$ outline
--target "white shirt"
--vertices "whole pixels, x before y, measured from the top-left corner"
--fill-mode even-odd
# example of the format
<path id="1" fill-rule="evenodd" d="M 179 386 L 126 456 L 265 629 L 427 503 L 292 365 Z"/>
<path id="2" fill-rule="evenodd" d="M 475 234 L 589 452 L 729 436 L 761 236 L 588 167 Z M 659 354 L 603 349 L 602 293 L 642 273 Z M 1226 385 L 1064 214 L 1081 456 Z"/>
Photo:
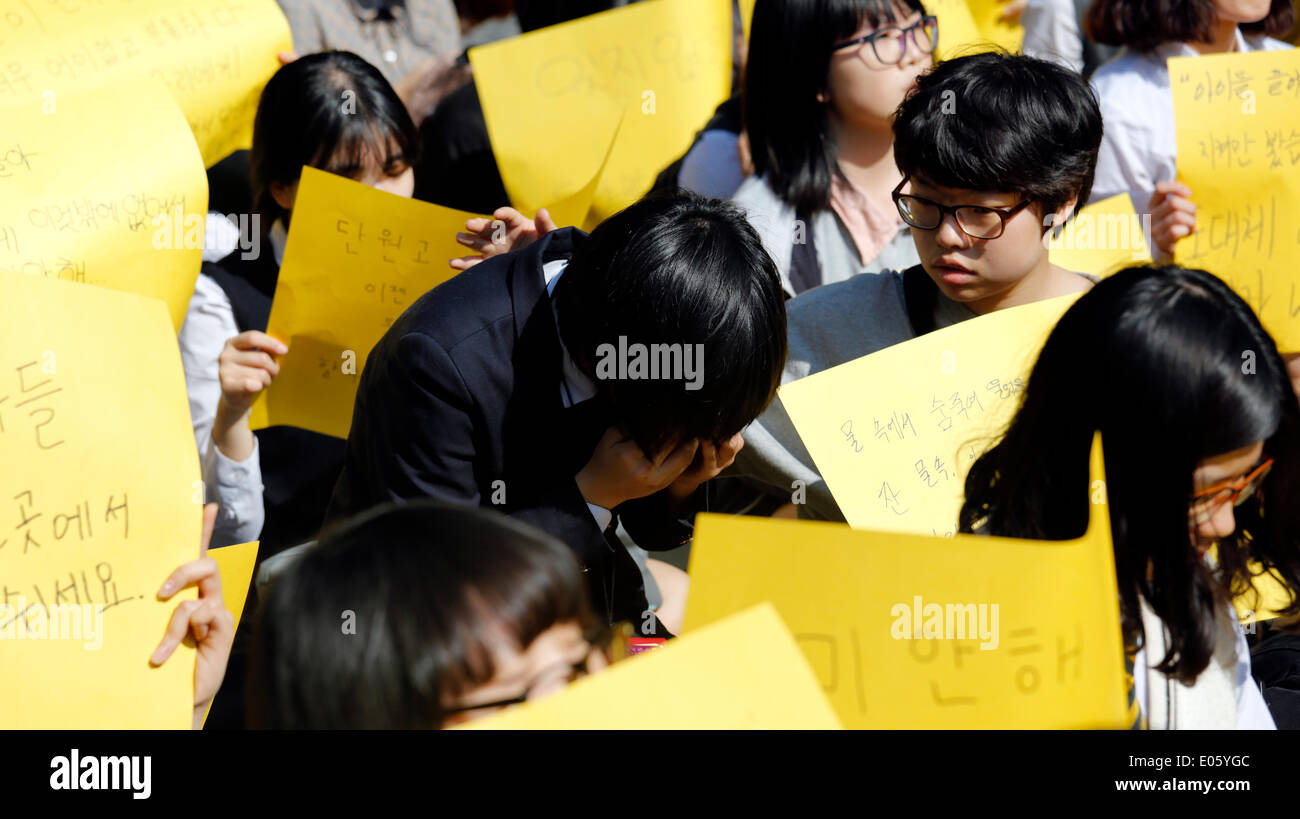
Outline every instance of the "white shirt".
<path id="1" fill-rule="evenodd" d="M 576 365 L 562 339 L 559 340 L 563 362 L 562 370 L 561 397 L 562 405 L 566 408 L 597 396 L 596 384 Z M 553 296 L 555 286 L 568 263 L 567 260 L 556 260 L 543 264 L 543 271 L 548 296 Z M 602 532 L 608 527 L 613 517 L 611 511 L 595 504 L 587 503 L 588 507 L 595 521 Z M 558 319 L 555 315 L 555 308 L 553 298 L 550 305 L 555 318 L 558 338 Z"/>
<path id="2" fill-rule="evenodd" d="M 1030 0 L 1022 13 L 1020 21 L 1025 32 L 1021 50 L 1026 55 L 1054 61 L 1076 72 L 1082 72 L 1084 65 L 1083 45 L 1075 0 Z"/>
<path id="3" fill-rule="evenodd" d="M 1276 726 L 1262 694 L 1251 673 L 1250 650 L 1241 627 L 1232 611 L 1233 624 L 1235 663 L 1231 683 L 1235 688 L 1235 729 L 1240 730 L 1275 730 Z M 1208 704 L 1194 701 L 1203 692 L 1207 700 L 1213 695 L 1207 690 L 1215 683 L 1216 665 L 1214 660 L 1190 688 L 1167 680 L 1163 673 L 1150 668 L 1147 663 L 1146 647 L 1136 653 L 1134 661 L 1134 690 L 1136 701 L 1144 716 L 1151 722 L 1153 713 L 1148 697 L 1150 689 L 1171 686 L 1182 701 L 1176 705 L 1180 717 L 1186 722 L 1190 716 L 1196 716 L 1198 706 L 1203 710 Z M 1164 657 L 1166 644 L 1162 636 L 1152 634 L 1153 628 L 1159 621 L 1144 602 L 1144 622 L 1146 626 L 1148 644 L 1158 647 L 1153 653 L 1157 664 Z M 1167 727 L 1164 723 L 1170 716 L 1164 713 L 1168 708 L 1156 708 L 1162 724 L 1151 727 Z M 1191 728 L 1209 727 L 1209 723 L 1201 722 L 1184 726 Z M 1222 715 L 1201 714 L 1202 719 L 1217 718 L 1222 719 Z M 1148 675 L 1154 682 L 1148 684 Z"/>
<path id="4" fill-rule="evenodd" d="M 239 333 L 229 298 L 215 280 L 201 273 L 198 277 L 178 339 L 186 382 L 195 439 L 200 455 L 206 502 L 216 502 L 220 507 L 211 542 L 213 547 L 249 542 L 260 536 L 265 516 L 259 449 L 255 437 L 253 451 L 244 461 L 229 459 L 212 444 L 212 428 L 221 394 L 219 375 L 219 356 L 226 342 Z M 270 232 L 270 240 L 277 266 L 281 263 L 287 235 L 282 222 L 276 221 Z"/>
<path id="5" fill-rule="evenodd" d="M 1166 43 L 1151 51 L 1135 52 L 1127 49 L 1098 69 L 1091 82 L 1099 97 L 1104 129 L 1091 196 L 1093 202 L 1121 193 L 1128 192 L 1138 213 L 1146 213 L 1157 182 L 1174 180 L 1176 176 L 1176 133 L 1173 99 L 1166 61 L 1169 57 L 1199 56 L 1187 43 Z M 1267 51 L 1291 48 L 1288 43 L 1265 37 L 1244 37 L 1238 29 L 1235 33 L 1235 52 Z"/>

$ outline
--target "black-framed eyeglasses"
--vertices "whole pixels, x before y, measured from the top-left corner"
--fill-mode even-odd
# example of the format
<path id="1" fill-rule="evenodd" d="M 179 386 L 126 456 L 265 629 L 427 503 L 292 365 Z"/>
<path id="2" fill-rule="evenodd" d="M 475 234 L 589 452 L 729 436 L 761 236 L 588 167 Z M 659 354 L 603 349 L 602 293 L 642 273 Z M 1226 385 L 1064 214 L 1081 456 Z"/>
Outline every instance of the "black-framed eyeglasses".
<path id="1" fill-rule="evenodd" d="M 610 664 L 626 658 L 628 654 L 628 641 L 634 633 L 633 627 L 628 622 L 621 622 L 603 628 L 586 637 L 591 649 L 580 662 L 571 665 L 567 682 L 572 682 L 591 673 L 588 668 L 592 660 L 598 653 L 602 655 L 606 663 Z M 513 698 L 444 709 L 444 714 L 448 715 L 495 708 L 503 708 L 521 704 L 529 700 L 532 694 L 531 684 L 522 694 Z"/>
<path id="2" fill-rule="evenodd" d="M 1006 221 L 1030 204 L 1032 200 L 1026 199 L 1009 208 L 996 208 L 985 206 L 968 205 L 948 206 L 911 194 L 902 194 L 901 190 L 908 181 L 906 176 L 893 191 L 892 196 L 901 218 L 911 227 L 923 230 L 938 229 L 947 213 L 953 214 L 958 227 L 967 235 L 973 238 L 986 240 L 999 238 L 1005 230 Z"/>
<path id="3" fill-rule="evenodd" d="M 877 62 L 887 65 L 894 65 L 901 62 L 906 53 L 907 43 L 910 39 L 921 54 L 932 54 L 937 46 L 938 34 L 938 22 L 935 16 L 925 16 L 914 25 L 901 28 L 897 26 L 886 26 L 862 37 L 836 44 L 832 48 L 832 53 L 851 46 L 863 47 L 869 42 Z M 863 49 L 859 47 L 858 55 L 862 59 Z"/>

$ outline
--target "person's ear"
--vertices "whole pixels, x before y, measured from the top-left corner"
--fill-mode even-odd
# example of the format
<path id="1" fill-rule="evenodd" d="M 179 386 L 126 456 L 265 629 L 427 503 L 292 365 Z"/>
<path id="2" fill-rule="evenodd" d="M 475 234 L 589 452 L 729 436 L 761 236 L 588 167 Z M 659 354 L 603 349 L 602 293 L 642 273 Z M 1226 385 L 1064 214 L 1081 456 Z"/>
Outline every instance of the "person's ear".
<path id="1" fill-rule="evenodd" d="M 1071 195 L 1068 201 L 1064 204 L 1053 214 L 1051 228 L 1054 238 L 1059 236 L 1063 230 L 1063 226 L 1074 210 L 1078 202 L 1079 197 L 1077 193 Z"/>
<path id="2" fill-rule="evenodd" d="M 298 186 L 298 180 L 291 183 L 286 183 L 278 181 L 271 182 L 270 187 L 270 192 L 272 197 L 279 207 L 286 211 L 291 211 L 295 200 Z"/>

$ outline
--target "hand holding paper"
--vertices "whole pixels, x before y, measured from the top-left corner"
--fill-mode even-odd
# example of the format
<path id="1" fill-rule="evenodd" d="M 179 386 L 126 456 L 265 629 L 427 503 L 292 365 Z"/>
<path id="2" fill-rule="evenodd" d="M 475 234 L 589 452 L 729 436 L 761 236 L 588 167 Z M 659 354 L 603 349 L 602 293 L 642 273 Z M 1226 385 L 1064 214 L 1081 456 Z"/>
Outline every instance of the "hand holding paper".
<path id="1" fill-rule="evenodd" d="M 450 259 L 450 266 L 458 270 L 464 270 L 489 258 L 522 249 L 558 227 L 552 219 L 550 213 L 544 208 L 537 212 L 535 219 L 530 220 L 512 207 L 503 207 L 495 211 L 492 219 L 478 218 L 467 220 L 465 226 L 468 233 L 457 233 L 456 241 L 479 254 Z"/>

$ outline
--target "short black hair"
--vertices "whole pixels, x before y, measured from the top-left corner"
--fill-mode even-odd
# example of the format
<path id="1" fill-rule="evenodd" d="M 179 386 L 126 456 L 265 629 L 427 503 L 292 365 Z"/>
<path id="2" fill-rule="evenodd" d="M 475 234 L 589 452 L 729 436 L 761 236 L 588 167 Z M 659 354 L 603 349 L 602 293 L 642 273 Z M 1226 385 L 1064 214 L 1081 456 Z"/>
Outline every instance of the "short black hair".
<path id="1" fill-rule="evenodd" d="M 1084 28 L 1090 38 L 1101 44 L 1128 47 L 1141 51 L 1149 50 L 1164 43 L 1177 42 L 1209 42 L 1216 17 L 1216 12 L 1213 0 L 1094 0 L 1084 16 Z M 1273 37 L 1283 37 L 1291 30 L 1295 21 L 1293 0 L 1273 0 L 1268 14 L 1263 20 L 1239 25 L 1244 35 L 1261 34 Z"/>
<path id="2" fill-rule="evenodd" d="M 780 381 L 786 354 L 786 322 L 783 292 L 776 266 L 743 214 L 734 205 L 678 190 L 646 197 L 606 220 L 578 245 L 554 292 L 561 339 L 580 366 L 596 377 L 598 386 L 608 396 L 614 415 L 646 453 L 656 453 L 669 443 L 697 438 L 717 443 L 726 440 L 750 423 L 771 400 Z M 604 344 L 619 346 L 621 336 L 630 345 L 701 345 L 703 372 L 698 389 L 686 389 L 682 380 L 622 378 L 601 379 L 595 369 Z"/>
<path id="3" fill-rule="evenodd" d="M 896 21 L 897 5 L 925 14 L 921 0 L 758 0 L 754 7 L 743 92 L 744 120 L 756 174 L 762 176 L 777 196 L 798 213 L 809 214 L 828 209 L 832 181 L 837 170 L 836 151 L 825 104 L 818 102 L 817 93 L 825 91 L 833 45 L 850 37 L 864 25 L 873 27 Z"/>
<path id="4" fill-rule="evenodd" d="M 417 163 L 420 143 L 418 132 L 404 104 L 380 71 L 354 52 L 328 51 L 306 55 L 281 67 L 268 82 L 261 95 L 255 119 L 250 162 L 254 209 L 261 215 L 263 232 L 285 214 L 270 192 L 272 182 L 291 183 L 299 179 L 304 165 L 351 177 L 370 155 L 389 173 L 396 175 Z"/>
<path id="5" fill-rule="evenodd" d="M 490 681 L 495 674 L 491 645 L 504 637 L 523 649 L 550 627 L 572 621 L 593 636 L 597 625 L 590 610 L 589 593 L 572 550 L 551 536 L 491 509 L 422 499 L 373 509 L 327 532 L 272 588 L 260 609 L 248 683 L 251 727 L 293 729 L 430 729 L 442 726 L 449 706 L 463 694 Z M 352 612 L 355 631 L 349 635 L 343 629 L 345 612 Z"/>
<path id="6" fill-rule="evenodd" d="M 917 87 L 903 102 L 894 123 L 896 165 L 905 176 L 918 176 L 935 185 L 979 191 L 1016 192 L 1038 205 L 1040 217 L 1056 211 L 1077 193 L 1079 209 L 1089 200 L 1103 130 L 1100 109 L 1093 89 L 1079 74 L 1047 60 L 998 52 L 988 52 L 946 60 L 918 79 Z"/>

